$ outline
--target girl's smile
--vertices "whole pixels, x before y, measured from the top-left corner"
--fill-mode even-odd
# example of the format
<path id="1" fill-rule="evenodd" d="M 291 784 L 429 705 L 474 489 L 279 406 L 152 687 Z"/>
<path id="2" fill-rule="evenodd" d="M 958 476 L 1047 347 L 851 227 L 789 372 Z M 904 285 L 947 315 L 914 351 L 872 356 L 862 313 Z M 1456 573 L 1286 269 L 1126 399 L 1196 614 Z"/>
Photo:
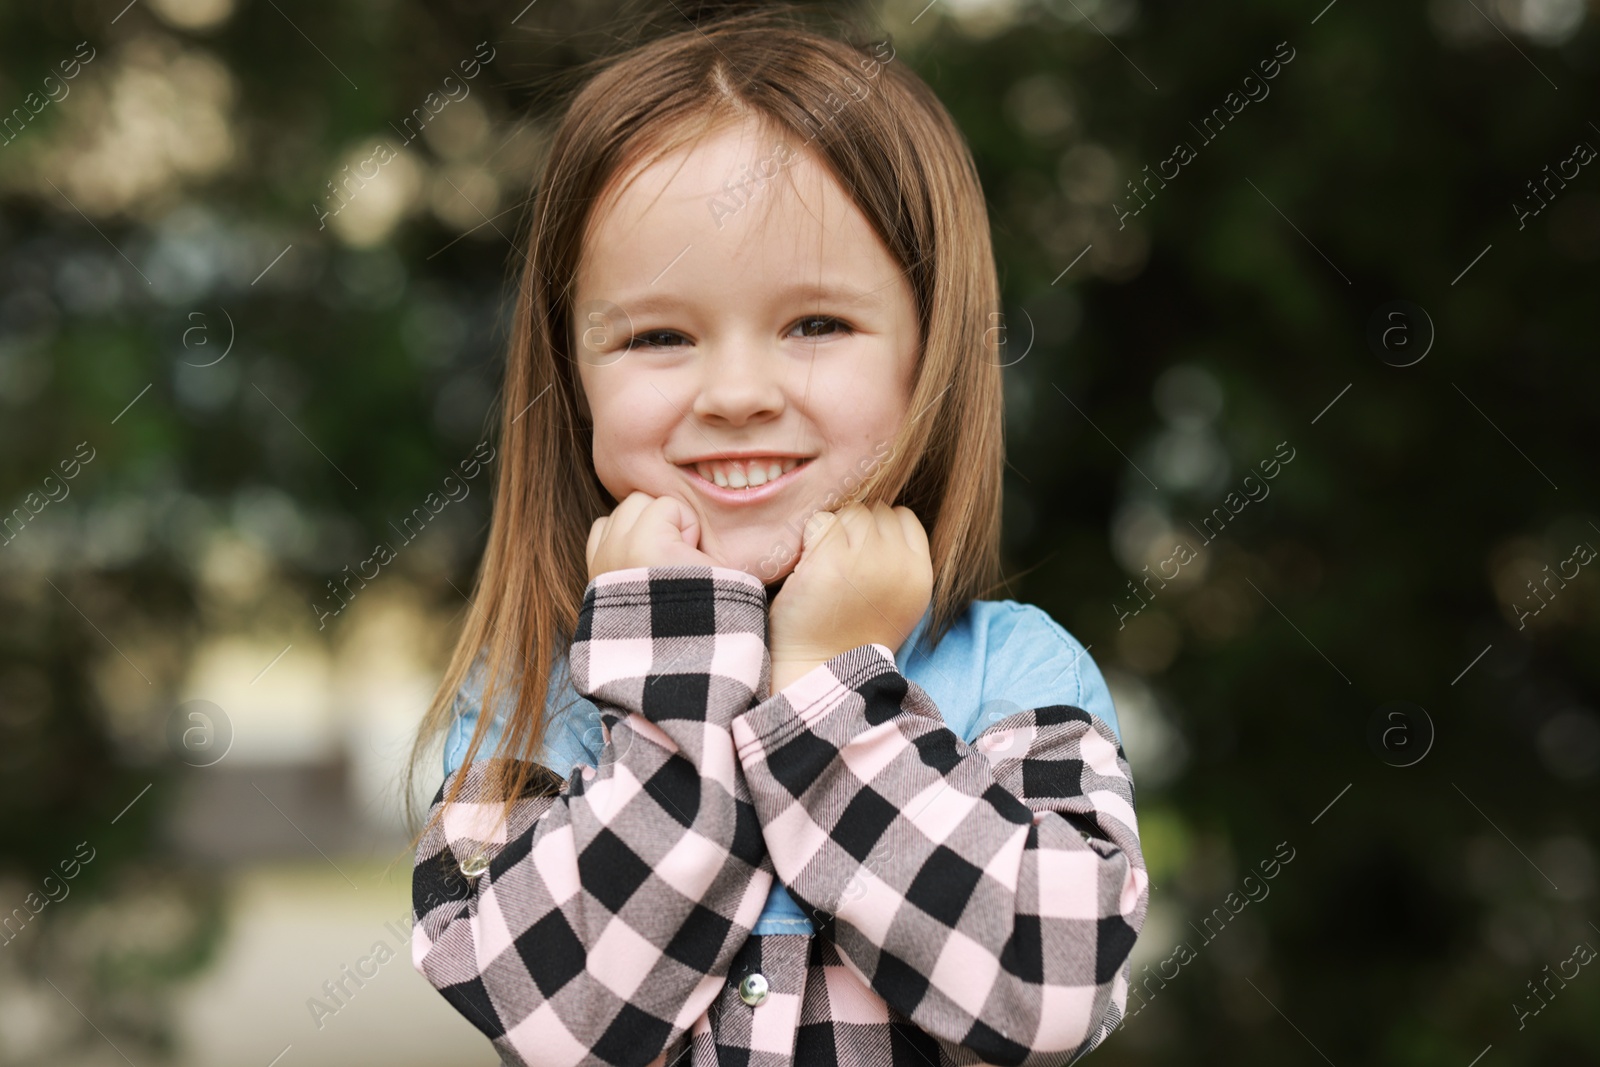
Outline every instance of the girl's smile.
<path id="1" fill-rule="evenodd" d="M 763 501 L 780 492 L 795 481 L 810 458 L 759 452 L 753 454 L 727 453 L 720 457 L 710 456 L 679 465 L 689 473 L 695 488 L 716 502 L 735 507 Z"/>
<path id="2" fill-rule="evenodd" d="M 910 282 L 858 208 L 814 154 L 790 145 L 783 168 L 758 188 L 747 190 L 737 212 L 708 210 L 728 197 L 728 178 L 775 156 L 774 145 L 794 138 L 749 120 L 725 126 L 654 162 L 622 168 L 597 202 L 589 222 L 575 285 L 572 348 L 578 369 L 582 404 L 593 425 L 592 457 L 597 478 L 617 502 L 634 491 L 679 497 L 699 518 L 699 549 L 722 565 L 756 574 L 769 584 L 789 573 L 798 557 L 804 521 L 816 510 L 837 508 L 905 418 L 921 340 Z"/>

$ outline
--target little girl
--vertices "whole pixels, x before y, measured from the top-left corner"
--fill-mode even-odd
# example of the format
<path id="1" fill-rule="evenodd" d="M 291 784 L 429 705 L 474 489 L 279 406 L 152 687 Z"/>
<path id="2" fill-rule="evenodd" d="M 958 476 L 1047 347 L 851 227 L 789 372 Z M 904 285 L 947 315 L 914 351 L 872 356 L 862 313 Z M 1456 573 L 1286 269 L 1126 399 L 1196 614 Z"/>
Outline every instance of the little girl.
<path id="1" fill-rule="evenodd" d="M 1149 902 L 1131 781 L 1106 685 L 1081 646 L 1035 606 L 978 598 L 997 583 L 1003 436 L 997 280 L 982 194 L 966 143 L 940 102 L 886 45 L 856 47 L 767 13 L 732 17 L 657 40 L 607 62 L 577 93 L 553 136 L 535 201 L 507 366 L 495 513 L 472 611 L 414 752 L 446 733 L 445 772 L 416 848 L 414 966 L 515 1065 L 1064 1064 L 1099 1044 L 1123 1018 L 1130 954 Z"/>

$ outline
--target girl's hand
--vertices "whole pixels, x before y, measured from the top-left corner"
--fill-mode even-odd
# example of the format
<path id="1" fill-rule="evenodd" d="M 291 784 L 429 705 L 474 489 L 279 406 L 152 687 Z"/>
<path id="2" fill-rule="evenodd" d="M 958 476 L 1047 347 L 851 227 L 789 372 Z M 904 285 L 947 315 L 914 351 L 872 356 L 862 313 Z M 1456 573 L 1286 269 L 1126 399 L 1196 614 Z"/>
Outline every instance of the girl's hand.
<path id="1" fill-rule="evenodd" d="M 633 491 L 609 515 L 600 517 L 592 524 L 586 547 L 589 580 L 608 571 L 644 566 L 690 565 L 717 566 L 716 561 L 697 549 L 700 531 L 696 514 L 678 498 L 669 496 L 652 497 L 642 491 Z"/>
<path id="2" fill-rule="evenodd" d="M 810 670 L 845 651 L 873 642 L 896 650 L 921 619 L 931 599 L 933 579 L 927 532 L 910 508 L 879 503 L 874 505 L 848 504 L 834 513 L 818 511 L 806 523 L 801 558 L 770 605 L 769 640 L 772 657 L 772 692 L 776 692 Z"/>

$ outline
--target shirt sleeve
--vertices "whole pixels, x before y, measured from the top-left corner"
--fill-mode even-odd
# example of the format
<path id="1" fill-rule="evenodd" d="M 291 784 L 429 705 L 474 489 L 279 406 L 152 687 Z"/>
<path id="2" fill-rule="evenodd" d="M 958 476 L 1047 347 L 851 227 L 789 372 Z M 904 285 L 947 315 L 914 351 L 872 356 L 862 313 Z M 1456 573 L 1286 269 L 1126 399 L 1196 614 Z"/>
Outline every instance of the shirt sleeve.
<path id="1" fill-rule="evenodd" d="M 574 766 L 565 781 L 546 771 L 539 787 L 518 798 L 505 825 L 486 786 L 495 760 L 477 760 L 451 773 L 434 798 L 430 821 L 455 777 L 466 775 L 462 795 L 419 843 L 413 881 L 413 965 L 495 1043 L 505 1062 L 591 1065 L 645 1062 L 677 1041 L 717 997 L 732 959 L 759 915 L 773 877 L 748 789 L 735 757 L 727 724 L 769 684 L 765 593 L 757 577 L 727 567 L 673 566 L 607 571 L 587 586 L 569 656 L 574 688 L 598 705 L 607 734 L 598 767 Z"/>
<path id="2" fill-rule="evenodd" d="M 1083 709 L 1062 703 L 1019 710 L 985 726 L 969 747 L 951 731 L 925 691 L 898 671 L 890 649 L 874 643 L 839 654 L 733 720 L 731 729 L 777 874 L 796 899 L 818 914 L 845 962 L 877 993 L 965 1063 L 975 1052 L 986 1061 L 1042 1067 L 1091 1050 L 1120 1023 L 1127 999 L 1131 949 L 1147 913 L 1148 878 L 1139 843 L 1130 768 L 1108 724 Z"/>

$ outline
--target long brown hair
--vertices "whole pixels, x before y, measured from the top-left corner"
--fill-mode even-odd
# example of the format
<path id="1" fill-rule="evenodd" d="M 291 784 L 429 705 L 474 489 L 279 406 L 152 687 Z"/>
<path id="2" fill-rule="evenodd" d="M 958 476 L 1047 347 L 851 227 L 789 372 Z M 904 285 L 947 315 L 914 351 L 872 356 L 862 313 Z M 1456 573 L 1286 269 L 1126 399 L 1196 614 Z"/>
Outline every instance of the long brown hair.
<path id="1" fill-rule="evenodd" d="M 614 177 L 671 154 L 714 128 L 750 118 L 803 142 L 850 196 L 909 280 L 916 302 L 921 344 L 909 408 L 888 455 L 850 498 L 904 504 L 928 528 L 934 579 L 928 640 L 934 645 L 974 599 L 998 583 L 1004 432 L 998 325 L 999 293 L 985 203 L 969 147 L 944 106 L 887 41 L 853 43 L 803 25 L 797 11 L 766 10 L 725 16 L 595 61 L 555 130 L 532 200 L 499 412 L 499 468 L 490 532 L 462 633 L 417 735 L 405 777 L 406 815 L 416 825 L 413 785 L 418 764 L 452 722 L 457 693 L 480 658 L 484 669 L 482 711 L 462 764 L 473 761 L 491 726 L 498 692 L 515 693 L 504 723 L 493 786 L 506 809 L 546 774 L 534 761 L 542 750 L 550 674 L 570 643 L 587 583 L 586 539 L 592 522 L 616 506 L 593 471 L 592 428 L 584 418 L 572 349 L 573 283 L 591 213 Z M 455 801 L 463 775 L 445 799 Z"/>

